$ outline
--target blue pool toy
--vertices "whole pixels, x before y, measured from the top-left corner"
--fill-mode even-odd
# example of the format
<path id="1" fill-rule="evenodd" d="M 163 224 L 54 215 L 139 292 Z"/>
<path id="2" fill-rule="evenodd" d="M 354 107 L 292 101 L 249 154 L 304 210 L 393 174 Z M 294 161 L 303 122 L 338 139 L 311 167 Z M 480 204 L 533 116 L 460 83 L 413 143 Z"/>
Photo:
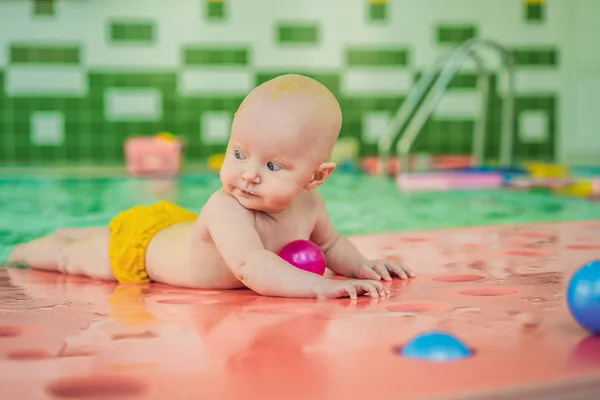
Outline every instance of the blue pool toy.
<path id="1" fill-rule="evenodd" d="M 570 313 L 581 326 L 595 334 L 600 334 L 600 260 L 594 260 L 579 268 L 572 276 L 568 284 L 566 296 L 567 303 Z"/>
<path id="2" fill-rule="evenodd" d="M 401 348 L 401 355 L 407 357 L 432 361 L 448 361 L 461 359 L 472 356 L 472 350 L 458 338 L 448 333 L 439 331 L 430 331 L 418 335 L 411 339 L 406 345 Z"/>

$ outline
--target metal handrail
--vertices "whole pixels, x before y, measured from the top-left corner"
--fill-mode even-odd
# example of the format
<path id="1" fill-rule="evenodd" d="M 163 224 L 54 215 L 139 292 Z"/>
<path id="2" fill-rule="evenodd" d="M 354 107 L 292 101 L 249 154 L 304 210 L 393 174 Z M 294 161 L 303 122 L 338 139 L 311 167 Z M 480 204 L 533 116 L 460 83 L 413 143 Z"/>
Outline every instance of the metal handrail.
<path id="1" fill-rule="evenodd" d="M 478 67 L 478 87 L 481 93 L 483 102 L 480 116 L 476 123 L 473 144 L 473 150 L 477 163 L 481 163 L 483 159 L 485 146 L 485 128 L 487 116 L 487 107 L 488 77 L 481 59 L 476 56 L 475 50 L 480 47 L 490 47 L 502 53 L 506 67 L 507 83 L 507 90 L 503 109 L 501 147 L 500 152 L 500 165 L 509 166 L 512 161 L 512 124 L 514 112 L 514 61 L 511 53 L 497 43 L 487 40 L 475 38 L 466 42 L 450 54 L 444 54 L 437 59 L 432 68 L 428 69 L 411 91 L 390 124 L 388 129 L 379 142 L 379 157 L 384 169 L 388 173 L 390 149 L 395 138 L 399 134 L 439 70 L 441 65 L 444 64 L 440 75 L 425 102 L 416 113 L 412 123 L 397 144 L 397 156 L 401 163 L 400 167 L 401 171 L 407 171 L 409 166 L 408 159 L 408 153 L 413 143 L 425 122 L 439 103 L 449 84 L 468 55 L 474 58 Z"/>

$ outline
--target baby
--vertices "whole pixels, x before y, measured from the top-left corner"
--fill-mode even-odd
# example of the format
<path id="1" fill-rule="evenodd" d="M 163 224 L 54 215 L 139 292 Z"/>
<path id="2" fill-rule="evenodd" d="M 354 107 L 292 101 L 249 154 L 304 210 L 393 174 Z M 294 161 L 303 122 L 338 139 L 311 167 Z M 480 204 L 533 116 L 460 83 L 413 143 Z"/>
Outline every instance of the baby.
<path id="1" fill-rule="evenodd" d="M 34 268 L 129 283 L 154 281 L 176 286 L 206 289 L 232 289 L 246 287 L 264 296 L 308 298 L 329 298 L 348 297 L 355 299 L 358 295 L 385 296 L 390 291 L 380 280 L 390 281 L 393 275 L 405 279 L 415 276 L 412 271 L 399 263 L 383 260 L 367 260 L 348 239 L 340 235 L 328 217 L 324 202 L 315 189 L 324 183 L 337 166 L 329 159 L 340 130 L 342 119 L 340 106 L 331 92 L 317 81 L 301 75 L 282 75 L 258 86 L 244 99 L 233 119 L 230 138 L 220 173 L 222 188 L 215 192 L 197 214 L 170 202 L 160 201 L 152 205 L 136 206 L 117 215 L 107 227 L 59 228 L 54 234 L 16 246 L 8 261 L 23 262 Z M 325 252 L 328 270 L 352 279 L 332 279 L 296 268 L 276 255 L 286 244 L 297 239 L 311 240 Z"/>

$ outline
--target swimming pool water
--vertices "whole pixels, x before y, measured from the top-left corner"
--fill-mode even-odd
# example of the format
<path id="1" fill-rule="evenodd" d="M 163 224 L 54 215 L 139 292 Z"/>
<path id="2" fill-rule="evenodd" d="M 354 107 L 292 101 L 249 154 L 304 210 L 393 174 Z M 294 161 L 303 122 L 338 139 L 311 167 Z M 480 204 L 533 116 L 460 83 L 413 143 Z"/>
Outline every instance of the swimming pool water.
<path id="1" fill-rule="evenodd" d="M 399 192 L 389 178 L 339 173 L 334 175 L 319 190 L 325 199 L 332 219 L 342 234 L 357 234 L 445 227 L 600 218 L 600 204 L 583 199 L 562 197 L 541 193 L 504 190 L 404 193 Z M 60 226 L 82 226 L 105 225 L 117 212 L 137 204 L 148 204 L 161 199 L 168 199 L 197 212 L 207 199 L 220 185 L 217 174 L 182 175 L 177 181 L 149 180 L 121 177 L 85 178 L 62 178 L 28 175 L 0 177 L 0 260 L 5 258 L 14 244 L 49 233 Z"/>

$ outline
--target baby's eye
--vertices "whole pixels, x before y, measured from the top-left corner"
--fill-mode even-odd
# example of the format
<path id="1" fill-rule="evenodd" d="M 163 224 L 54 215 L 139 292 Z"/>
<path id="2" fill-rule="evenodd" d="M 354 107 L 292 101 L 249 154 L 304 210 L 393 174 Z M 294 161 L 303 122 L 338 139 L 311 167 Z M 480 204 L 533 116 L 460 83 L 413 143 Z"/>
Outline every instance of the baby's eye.
<path id="1" fill-rule="evenodd" d="M 273 162 L 268 162 L 267 165 L 268 169 L 272 171 L 279 171 L 283 168 L 278 164 Z"/>
<path id="2" fill-rule="evenodd" d="M 244 153 L 239 150 L 235 149 L 237 150 L 234 150 L 234 154 L 236 158 L 241 160 L 246 158 Z"/>

